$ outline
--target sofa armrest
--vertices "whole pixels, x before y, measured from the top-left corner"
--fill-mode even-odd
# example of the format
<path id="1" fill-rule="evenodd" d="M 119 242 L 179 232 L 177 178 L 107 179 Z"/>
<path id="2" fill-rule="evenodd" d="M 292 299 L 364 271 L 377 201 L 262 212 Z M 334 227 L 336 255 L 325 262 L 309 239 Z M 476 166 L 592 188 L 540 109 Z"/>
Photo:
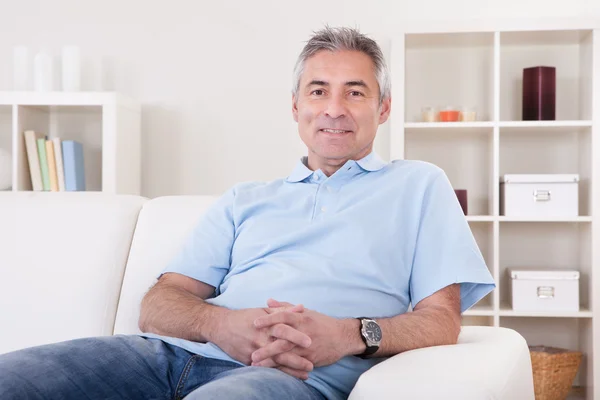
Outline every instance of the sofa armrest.
<path id="1" fill-rule="evenodd" d="M 467 326 L 462 328 L 458 343 L 454 345 L 429 347 L 406 352 L 392 357 L 376 365 L 361 376 L 350 395 L 349 400 L 370 399 L 464 399 L 498 399 L 525 400 L 534 399 L 533 378 L 529 349 L 523 337 L 514 330 L 504 328 Z"/>

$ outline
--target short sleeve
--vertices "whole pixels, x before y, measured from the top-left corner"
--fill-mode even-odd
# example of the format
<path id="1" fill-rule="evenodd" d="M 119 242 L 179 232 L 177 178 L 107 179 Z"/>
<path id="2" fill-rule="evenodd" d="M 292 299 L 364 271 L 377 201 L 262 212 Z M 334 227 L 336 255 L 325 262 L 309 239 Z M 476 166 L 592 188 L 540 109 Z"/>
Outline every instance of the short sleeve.
<path id="1" fill-rule="evenodd" d="M 160 275 L 169 272 L 173 272 L 185 275 L 208 284 L 218 289 L 224 278 L 230 269 L 231 255 L 235 232 L 232 209 L 233 209 L 234 189 L 233 187 L 221 196 L 204 213 L 185 240 L 181 249 L 162 271 Z"/>
<path id="2" fill-rule="evenodd" d="M 445 173 L 440 169 L 437 174 L 430 182 L 423 195 L 420 220 L 416 242 L 410 281 L 410 295 L 413 309 L 421 300 L 454 283 L 461 283 L 461 313 L 470 308 L 495 288 L 495 283 L 474 238 L 455 193 Z"/>

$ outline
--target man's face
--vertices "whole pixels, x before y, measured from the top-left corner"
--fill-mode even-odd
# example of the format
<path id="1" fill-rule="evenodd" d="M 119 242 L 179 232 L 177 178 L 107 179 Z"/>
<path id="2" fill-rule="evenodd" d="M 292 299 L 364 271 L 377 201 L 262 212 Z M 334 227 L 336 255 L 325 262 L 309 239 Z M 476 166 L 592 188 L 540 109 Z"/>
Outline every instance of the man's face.
<path id="1" fill-rule="evenodd" d="M 372 60 L 366 54 L 355 51 L 320 51 L 306 61 L 304 71 L 301 77 L 297 98 L 293 96 L 293 117 L 298 124 L 299 134 L 309 151 L 309 157 L 321 161 L 334 161 L 344 162 L 349 159 L 360 159 L 371 151 L 378 126 L 386 121 L 389 115 L 391 102 L 389 98 L 379 105 L 379 89 Z"/>

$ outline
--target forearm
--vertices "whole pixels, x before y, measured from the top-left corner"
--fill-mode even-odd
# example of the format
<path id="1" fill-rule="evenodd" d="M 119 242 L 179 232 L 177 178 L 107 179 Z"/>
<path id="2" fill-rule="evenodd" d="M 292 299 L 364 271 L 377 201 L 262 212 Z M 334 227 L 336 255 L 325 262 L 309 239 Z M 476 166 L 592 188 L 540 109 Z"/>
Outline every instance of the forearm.
<path id="1" fill-rule="evenodd" d="M 381 327 L 383 336 L 381 347 L 373 357 L 381 357 L 392 356 L 407 351 L 426 347 L 442 345 L 456 344 L 460 330 L 461 325 L 460 316 L 456 316 L 443 307 L 430 307 L 428 308 L 419 310 L 399 315 L 391 318 L 381 319 L 377 320 Z"/>
<path id="2" fill-rule="evenodd" d="M 460 317 L 456 317 L 444 307 L 431 307 L 426 309 L 419 310 L 389 318 L 376 319 L 382 330 L 382 340 L 379 350 L 372 357 L 386 357 L 395 355 L 399 353 L 420 348 L 432 346 L 452 344 L 456 344 L 460 330 Z M 341 339 L 346 341 L 346 355 L 357 355 L 363 353 L 366 347 L 360 336 L 360 323 L 356 318 L 343 320 L 345 334 Z"/>
<path id="3" fill-rule="evenodd" d="M 198 297 L 182 288 L 174 285 L 158 283 L 148 292 L 142 301 L 139 326 L 142 331 L 199 342 L 206 342 L 211 341 L 217 336 L 219 328 L 217 324 L 224 319 L 227 309 L 206 303 L 202 298 Z"/>

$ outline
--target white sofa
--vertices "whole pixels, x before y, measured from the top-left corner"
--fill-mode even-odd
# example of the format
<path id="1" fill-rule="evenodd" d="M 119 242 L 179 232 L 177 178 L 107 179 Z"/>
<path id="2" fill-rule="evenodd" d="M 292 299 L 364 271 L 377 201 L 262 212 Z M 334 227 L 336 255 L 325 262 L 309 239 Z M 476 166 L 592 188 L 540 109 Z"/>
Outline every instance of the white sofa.
<path id="1" fill-rule="evenodd" d="M 184 237 L 214 198 L 209 196 L 179 196 L 150 199 L 134 196 L 118 196 L 99 193 L 68 193 L 0 192 L 0 354 L 25 347 L 90 336 L 139 333 L 137 323 L 140 301 L 165 263 L 176 253 Z M 530 357 L 526 343 L 520 335 L 509 329 L 486 327 L 464 327 L 457 345 L 426 348 L 400 354 L 362 374 L 349 399 L 522 399 L 534 399 Z"/>

